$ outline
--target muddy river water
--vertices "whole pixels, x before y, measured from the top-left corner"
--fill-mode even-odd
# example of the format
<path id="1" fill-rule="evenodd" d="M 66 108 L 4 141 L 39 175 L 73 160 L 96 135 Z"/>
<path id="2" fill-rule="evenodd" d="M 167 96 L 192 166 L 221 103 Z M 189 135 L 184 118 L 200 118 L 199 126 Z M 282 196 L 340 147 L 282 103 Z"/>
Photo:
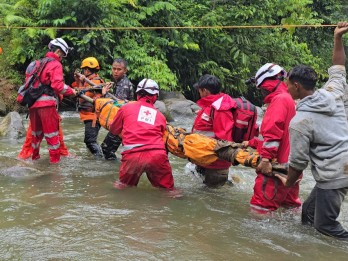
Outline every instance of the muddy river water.
<path id="1" fill-rule="evenodd" d="M 170 155 L 176 187 L 182 190 L 184 196 L 180 199 L 169 198 L 166 193 L 151 186 L 144 174 L 138 187 L 120 191 L 113 188 L 112 183 L 118 176 L 119 162 L 96 160 L 88 153 L 83 142 L 83 126 L 75 112 L 66 112 L 62 114 L 65 141 L 74 157 L 62 158 L 59 165 L 50 165 L 45 140 L 41 146 L 41 159 L 35 162 L 17 160 L 16 156 L 21 148 L 23 138 L 18 140 L 0 139 L 0 260 L 254 260 L 348 260 L 348 244 L 322 235 L 310 227 L 302 226 L 300 220 L 300 210 L 289 210 L 281 209 L 270 215 L 262 216 L 252 213 L 248 204 L 253 191 L 254 170 L 244 167 L 231 167 L 230 174 L 235 186 L 225 186 L 220 189 L 207 189 L 198 178 L 185 171 L 187 161 Z M 301 185 L 301 199 L 305 200 L 314 184 L 313 178 L 307 170 Z M 343 205 L 339 220 L 348 229 L 348 197 Z M 102 130 L 99 136 L 101 142 L 107 132 Z M 182 122 L 183 127 L 189 126 L 192 122 Z"/>

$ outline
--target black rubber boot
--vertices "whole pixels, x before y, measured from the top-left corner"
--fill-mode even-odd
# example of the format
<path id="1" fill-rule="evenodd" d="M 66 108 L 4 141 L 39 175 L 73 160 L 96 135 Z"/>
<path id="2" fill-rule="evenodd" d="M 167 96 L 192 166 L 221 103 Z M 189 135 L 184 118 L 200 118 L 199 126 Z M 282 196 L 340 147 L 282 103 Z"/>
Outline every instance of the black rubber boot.
<path id="1" fill-rule="evenodd" d="M 89 143 L 91 144 L 87 144 L 87 147 L 94 156 L 98 158 L 103 158 L 103 153 L 101 147 L 96 143 Z"/>
<path id="2" fill-rule="evenodd" d="M 116 154 L 115 154 L 122 141 L 120 137 L 114 135 L 109 132 L 105 138 L 101 146 L 104 156 L 106 160 L 116 160 L 117 158 Z"/>

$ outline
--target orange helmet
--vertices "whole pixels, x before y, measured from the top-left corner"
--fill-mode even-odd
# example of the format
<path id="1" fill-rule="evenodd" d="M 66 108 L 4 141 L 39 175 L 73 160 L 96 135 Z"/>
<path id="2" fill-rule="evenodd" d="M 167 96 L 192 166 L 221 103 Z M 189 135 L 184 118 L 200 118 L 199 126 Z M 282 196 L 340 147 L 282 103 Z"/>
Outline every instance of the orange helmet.
<path id="1" fill-rule="evenodd" d="M 99 64 L 96 58 L 92 57 L 87 57 L 89 58 L 85 58 L 82 62 L 80 68 L 90 68 L 99 70 L 100 69 Z"/>

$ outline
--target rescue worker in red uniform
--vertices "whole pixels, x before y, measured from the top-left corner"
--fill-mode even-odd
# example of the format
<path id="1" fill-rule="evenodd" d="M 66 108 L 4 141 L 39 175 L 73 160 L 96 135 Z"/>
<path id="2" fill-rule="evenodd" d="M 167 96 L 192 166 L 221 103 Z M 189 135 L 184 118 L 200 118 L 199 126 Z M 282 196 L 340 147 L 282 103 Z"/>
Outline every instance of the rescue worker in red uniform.
<path id="1" fill-rule="evenodd" d="M 81 98 L 78 98 L 78 110 L 80 113 L 80 120 L 84 123 L 85 129 L 84 142 L 89 150 L 95 157 L 99 158 L 103 158 L 103 153 L 101 148 L 97 141 L 98 134 L 101 127 L 97 119 L 97 115 L 94 111 L 94 106 L 92 103 L 88 102 Z M 75 82 L 71 85 L 75 88 L 80 89 L 94 88 L 91 86 L 85 80 L 86 78 L 94 83 L 98 85 L 104 82 L 97 73 L 100 69 L 99 63 L 96 58 L 92 57 L 88 57 L 82 61 L 80 68 L 83 70 L 83 76 L 79 77 L 75 74 Z M 91 90 L 84 93 L 85 95 L 94 99 L 102 97 L 102 90 L 91 89 Z"/>
<path id="2" fill-rule="evenodd" d="M 52 58 L 54 59 L 47 63 L 40 75 L 40 82 L 44 85 L 50 86 L 50 87 L 55 95 L 46 94 L 42 94 L 29 109 L 30 124 L 32 129 L 32 146 L 33 148 L 32 159 L 36 160 L 40 158 L 40 144 L 44 136 L 47 141 L 50 159 L 50 163 L 58 163 L 60 160 L 59 124 L 60 118 L 56 109 L 57 103 L 57 95 L 61 94 L 65 96 L 76 95 L 74 90 L 64 83 L 63 72 L 63 68 L 61 62 L 62 57 L 66 57 L 68 53 L 71 49 L 61 37 L 51 40 L 48 46 L 49 50 L 45 57 Z"/>
<path id="3" fill-rule="evenodd" d="M 27 131 L 26 137 L 21 150 L 19 154 L 18 153 L 18 158 L 23 159 L 27 159 L 31 157 L 33 152 L 32 141 L 32 130 L 30 122 L 29 121 L 29 125 Z M 69 152 L 67 147 L 64 142 L 63 132 L 61 123 L 62 119 L 59 115 L 59 136 L 60 146 L 59 148 L 61 157 L 62 156 L 70 156 L 71 154 Z"/>
<path id="4" fill-rule="evenodd" d="M 285 70 L 277 64 L 267 63 L 260 68 L 257 72 L 255 78 L 256 87 L 260 90 L 264 98 L 264 102 L 267 106 L 260 128 L 260 136 L 243 144 L 256 148 L 262 159 L 256 170 L 257 174 L 254 186 L 254 193 L 250 202 L 252 208 L 257 211 L 262 213 L 275 210 L 282 206 L 285 207 L 300 207 L 301 203 L 299 196 L 299 183 L 290 188 L 285 187 L 276 177 L 272 176 L 272 171 L 271 162 L 274 160 L 281 164 L 287 164 L 290 150 L 289 125 L 291 120 L 295 115 L 295 104 L 283 80 L 286 75 Z"/>
<path id="5" fill-rule="evenodd" d="M 143 79 L 136 88 L 137 102 L 129 103 L 121 107 L 110 127 L 110 132 L 114 135 L 122 135 L 123 150 L 119 175 L 119 181 L 114 182 L 114 187 L 120 189 L 129 186 L 137 186 L 142 173 L 145 172 L 149 180 L 154 187 L 163 188 L 174 191 L 174 181 L 170 164 L 163 140 L 163 135 L 166 128 L 166 119 L 164 115 L 153 106 L 158 97 L 159 93 L 159 87 L 157 83 L 150 79 Z"/>
<path id="6" fill-rule="evenodd" d="M 201 108 L 197 115 L 193 125 L 192 132 L 199 133 L 212 138 L 223 140 L 232 141 L 232 130 L 234 123 L 232 112 L 232 108 L 237 106 L 235 101 L 228 95 L 221 92 L 221 84 L 218 78 L 212 75 L 205 74 L 201 77 L 195 86 L 199 93 L 201 98 L 197 103 Z M 227 161 L 218 159 L 217 161 L 207 166 L 197 166 L 197 171 L 203 175 L 205 184 L 210 187 L 223 186 L 228 179 L 229 168 L 232 164 Z"/>

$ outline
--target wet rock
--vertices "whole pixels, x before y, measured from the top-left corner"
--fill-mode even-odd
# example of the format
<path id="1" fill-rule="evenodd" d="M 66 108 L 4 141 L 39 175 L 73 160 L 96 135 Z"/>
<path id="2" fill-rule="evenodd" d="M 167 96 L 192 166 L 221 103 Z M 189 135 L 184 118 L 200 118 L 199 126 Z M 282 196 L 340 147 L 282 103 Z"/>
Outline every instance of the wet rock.
<path id="1" fill-rule="evenodd" d="M 1 120 L 0 125 L 0 136 L 4 136 L 9 138 L 12 139 L 16 139 L 24 136 L 26 132 L 25 128 L 24 127 L 22 119 L 18 112 L 10 112 Z"/>
<path id="2" fill-rule="evenodd" d="M 182 93 L 175 91 L 177 92 L 162 91 L 161 89 L 159 97 L 160 100 L 172 99 L 173 98 L 181 99 L 185 99 L 184 95 Z"/>
<path id="3" fill-rule="evenodd" d="M 165 116 L 167 121 L 170 122 L 174 120 L 171 115 L 171 113 L 167 110 L 167 106 L 166 105 L 163 101 L 157 100 L 154 105 L 155 107 L 156 108 Z"/>
<path id="4" fill-rule="evenodd" d="M 0 156 L 0 176 L 4 176 L 14 178 L 30 178 L 40 176 L 46 173 L 43 170 L 39 169 L 30 161 L 25 161 L 16 159 L 16 158 L 4 156 Z"/>
<path id="5" fill-rule="evenodd" d="M 200 107 L 195 103 L 192 101 L 188 100 L 184 98 L 171 98 L 163 100 L 167 108 L 167 109 L 171 116 L 175 121 L 178 120 L 182 119 L 193 118 L 196 116 L 195 111 L 199 110 Z"/>

